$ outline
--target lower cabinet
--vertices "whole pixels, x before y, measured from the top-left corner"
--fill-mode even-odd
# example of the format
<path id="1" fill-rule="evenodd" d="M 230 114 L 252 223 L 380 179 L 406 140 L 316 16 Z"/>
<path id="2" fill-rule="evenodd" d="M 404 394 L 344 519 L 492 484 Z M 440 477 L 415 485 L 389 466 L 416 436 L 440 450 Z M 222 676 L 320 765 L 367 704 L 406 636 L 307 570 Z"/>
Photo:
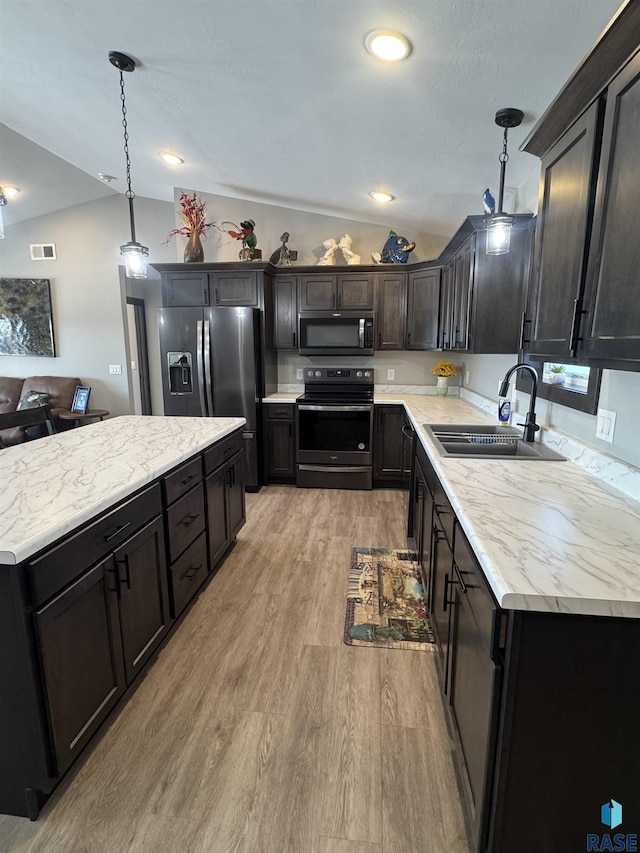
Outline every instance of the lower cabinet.
<path id="1" fill-rule="evenodd" d="M 374 464 L 373 477 L 381 485 L 394 485 L 408 488 L 411 474 L 412 432 L 407 420 L 404 405 L 377 405 L 374 410 Z"/>
<path id="2" fill-rule="evenodd" d="M 295 405 L 288 403 L 267 403 L 264 407 L 266 445 L 265 450 L 265 479 L 267 483 L 295 483 Z"/>
<path id="3" fill-rule="evenodd" d="M 207 528 L 209 561 L 209 571 L 214 569 L 233 541 L 246 520 L 243 474 L 243 458 L 244 454 L 241 431 L 228 438 L 225 443 L 215 447 L 205 453 L 204 460 Z"/>

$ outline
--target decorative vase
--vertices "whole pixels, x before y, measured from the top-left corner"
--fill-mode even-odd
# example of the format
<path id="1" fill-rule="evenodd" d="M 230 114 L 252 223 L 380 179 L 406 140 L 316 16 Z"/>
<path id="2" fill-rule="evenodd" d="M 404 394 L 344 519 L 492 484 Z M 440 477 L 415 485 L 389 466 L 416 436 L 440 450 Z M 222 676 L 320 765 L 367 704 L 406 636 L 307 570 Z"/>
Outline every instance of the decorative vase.
<path id="1" fill-rule="evenodd" d="M 446 396 L 448 393 L 448 377 L 444 376 L 438 376 L 436 386 L 436 394 L 439 396 Z"/>
<path id="2" fill-rule="evenodd" d="M 193 231 L 189 236 L 187 244 L 184 253 L 184 262 L 187 263 L 202 262 L 204 259 L 204 253 L 199 233 Z"/>

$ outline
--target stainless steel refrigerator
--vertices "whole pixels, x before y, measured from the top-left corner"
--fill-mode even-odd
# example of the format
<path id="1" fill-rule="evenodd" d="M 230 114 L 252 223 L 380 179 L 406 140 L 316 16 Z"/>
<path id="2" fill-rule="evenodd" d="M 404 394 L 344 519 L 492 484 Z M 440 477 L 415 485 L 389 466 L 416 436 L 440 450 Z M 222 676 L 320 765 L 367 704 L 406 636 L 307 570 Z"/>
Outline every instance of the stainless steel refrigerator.
<path id="1" fill-rule="evenodd" d="M 265 393 L 265 360 L 271 359 L 275 371 L 275 353 L 265 354 L 261 346 L 261 318 L 258 309 L 244 307 L 183 308 L 163 308 L 159 310 L 159 327 L 165 415 L 175 416 L 244 417 L 247 422 L 242 434 L 245 439 L 245 486 L 254 492 L 262 484 L 262 432 L 261 401 Z"/>

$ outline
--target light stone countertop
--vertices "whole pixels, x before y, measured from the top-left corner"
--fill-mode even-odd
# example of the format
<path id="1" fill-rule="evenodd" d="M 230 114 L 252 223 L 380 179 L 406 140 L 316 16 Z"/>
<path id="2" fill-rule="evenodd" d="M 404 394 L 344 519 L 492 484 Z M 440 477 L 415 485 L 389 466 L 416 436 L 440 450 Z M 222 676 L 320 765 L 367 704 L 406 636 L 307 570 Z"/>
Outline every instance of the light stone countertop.
<path id="1" fill-rule="evenodd" d="M 461 399 L 415 395 L 407 396 L 376 395 L 376 403 L 403 403 L 479 561 L 500 607 L 508 609 L 640 618 L 640 509 L 637 502 L 607 485 L 571 461 L 541 461 L 444 458 L 423 428 L 424 423 L 491 423 L 493 419 Z"/>
<path id="2" fill-rule="evenodd" d="M 135 416 L 122 416 L 87 425 L 0 451 L 0 564 L 15 564 L 21 562 L 106 510 L 192 456 L 245 424 L 244 418 L 202 418 Z"/>

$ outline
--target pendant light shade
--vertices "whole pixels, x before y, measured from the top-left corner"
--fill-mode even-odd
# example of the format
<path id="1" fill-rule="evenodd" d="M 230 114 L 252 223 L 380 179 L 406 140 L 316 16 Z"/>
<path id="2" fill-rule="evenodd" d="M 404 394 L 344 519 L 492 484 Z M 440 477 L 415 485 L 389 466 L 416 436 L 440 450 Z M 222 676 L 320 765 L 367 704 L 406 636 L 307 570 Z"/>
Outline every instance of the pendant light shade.
<path id="1" fill-rule="evenodd" d="M 129 211 L 131 238 L 129 242 L 119 247 L 124 260 L 126 276 L 130 278 L 147 279 L 147 268 L 148 248 L 136 241 L 133 200 L 135 196 L 131 186 L 131 166 L 128 147 L 128 131 L 126 115 L 126 109 L 123 72 L 133 72 L 135 68 L 135 62 L 126 55 L 112 50 L 109 54 L 109 62 L 120 71 L 122 122 L 124 130 L 124 148 L 126 160 L 127 188 L 126 196 L 129 202 Z"/>
<path id="2" fill-rule="evenodd" d="M 512 216 L 504 213 L 503 205 L 506 165 L 508 160 L 507 143 L 508 129 L 519 126 L 524 118 L 524 114 L 521 110 L 514 108 L 504 108 L 497 112 L 495 118 L 496 124 L 504 129 L 503 142 L 503 150 L 499 157 L 500 167 L 500 180 L 498 206 L 497 212 L 485 220 L 487 237 L 486 242 L 486 255 L 501 255 L 509 252 L 511 232 L 514 220 Z"/>

